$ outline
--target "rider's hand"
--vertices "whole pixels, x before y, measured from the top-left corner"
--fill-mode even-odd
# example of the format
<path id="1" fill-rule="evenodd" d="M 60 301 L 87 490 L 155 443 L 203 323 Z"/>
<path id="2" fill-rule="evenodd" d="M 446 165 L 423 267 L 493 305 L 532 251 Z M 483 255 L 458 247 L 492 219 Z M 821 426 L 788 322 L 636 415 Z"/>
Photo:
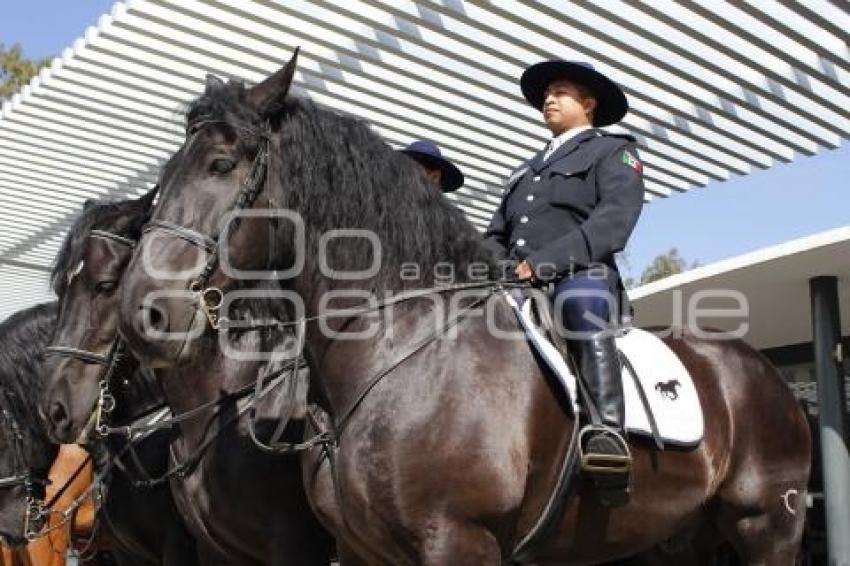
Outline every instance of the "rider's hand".
<path id="1" fill-rule="evenodd" d="M 522 261 L 517 267 L 515 271 L 515 275 L 521 280 L 533 280 L 535 276 L 534 272 L 530 264 L 526 261 Z"/>

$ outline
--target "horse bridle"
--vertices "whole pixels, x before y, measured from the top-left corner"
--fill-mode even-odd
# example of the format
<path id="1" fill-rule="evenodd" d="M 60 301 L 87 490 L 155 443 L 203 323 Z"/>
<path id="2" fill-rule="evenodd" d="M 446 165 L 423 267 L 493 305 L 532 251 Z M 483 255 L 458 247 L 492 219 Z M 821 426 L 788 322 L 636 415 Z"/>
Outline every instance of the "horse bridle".
<path id="1" fill-rule="evenodd" d="M 26 508 L 24 520 L 24 535 L 27 540 L 33 540 L 38 537 L 46 513 L 43 504 L 46 486 L 50 481 L 46 478 L 38 477 L 28 466 L 24 451 L 24 441 L 21 428 L 10 409 L 11 403 L 8 392 L 4 389 L 0 389 L 4 403 L 0 409 L 4 422 L 11 432 L 15 457 L 15 470 L 12 475 L 0 479 L 0 488 L 11 488 L 22 484 L 26 491 Z M 123 345 L 117 338 L 107 355 L 67 346 L 50 346 L 45 349 L 45 353 L 78 359 L 86 363 L 94 363 L 106 366 L 101 377 L 101 383 L 109 379 L 117 365 Z M 112 240 L 131 247 L 135 245 L 133 241 L 119 235 L 100 230 L 91 230 L 89 237 Z M 102 386 L 98 407 L 104 411 L 114 409 L 114 402 L 109 404 L 108 392 Z"/>
<path id="2" fill-rule="evenodd" d="M 24 537 L 29 540 L 36 536 L 43 516 L 41 503 L 44 498 L 46 485 L 49 483 L 49 479 L 37 476 L 28 465 L 25 455 L 23 432 L 11 408 L 11 401 L 8 391 L 0 386 L 0 397 L 3 401 L 0 410 L 4 424 L 10 432 L 13 445 L 14 462 L 12 475 L 0 478 L 0 489 L 24 486 L 26 494 L 24 524 Z"/>
<path id="3" fill-rule="evenodd" d="M 220 233 L 212 237 L 186 227 L 164 220 L 150 220 L 143 229 L 143 233 L 159 230 L 167 232 L 206 251 L 207 260 L 200 274 L 189 282 L 187 288 L 195 295 L 213 330 L 219 330 L 220 317 L 218 311 L 224 299 L 224 292 L 218 287 L 208 286 L 209 280 L 219 263 L 219 243 Z M 253 161 L 251 169 L 236 197 L 230 212 L 249 208 L 255 201 L 262 189 L 267 178 L 270 136 L 270 127 L 267 123 L 265 130 L 259 132 L 241 127 L 255 136 L 259 133 L 262 143 Z M 191 132 L 195 134 L 204 125 L 218 123 L 227 123 L 223 121 L 207 120 L 194 125 Z M 238 217 L 232 221 L 238 224 Z M 236 127 L 229 123 L 229 127 Z"/>
<path id="4" fill-rule="evenodd" d="M 115 407 L 115 398 L 109 391 L 109 384 L 119 364 L 123 357 L 125 346 L 120 336 L 116 336 L 107 354 L 98 353 L 70 346 L 52 345 L 46 348 L 47 354 L 74 359 L 90 364 L 96 364 L 104 366 L 98 378 L 99 396 L 91 417 L 80 436 L 85 437 L 91 425 L 99 432 L 105 427 L 103 423 L 104 417 L 113 411 Z M 92 229 L 87 237 L 112 241 L 133 249 L 137 243 L 132 239 L 104 230 Z"/>

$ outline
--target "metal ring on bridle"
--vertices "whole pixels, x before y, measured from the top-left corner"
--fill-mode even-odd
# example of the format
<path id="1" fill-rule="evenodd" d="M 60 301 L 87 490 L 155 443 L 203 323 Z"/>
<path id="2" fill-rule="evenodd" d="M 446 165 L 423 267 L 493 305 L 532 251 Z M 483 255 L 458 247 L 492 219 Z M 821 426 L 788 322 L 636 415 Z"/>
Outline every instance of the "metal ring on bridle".
<path id="1" fill-rule="evenodd" d="M 210 287 L 203 290 L 200 294 L 202 300 L 207 309 L 214 311 L 219 310 L 224 300 L 224 294 L 222 290 L 216 287 Z"/>
<path id="2" fill-rule="evenodd" d="M 102 412 L 108 414 L 113 412 L 116 406 L 116 401 L 114 396 L 109 393 L 105 393 L 102 398 Z"/>

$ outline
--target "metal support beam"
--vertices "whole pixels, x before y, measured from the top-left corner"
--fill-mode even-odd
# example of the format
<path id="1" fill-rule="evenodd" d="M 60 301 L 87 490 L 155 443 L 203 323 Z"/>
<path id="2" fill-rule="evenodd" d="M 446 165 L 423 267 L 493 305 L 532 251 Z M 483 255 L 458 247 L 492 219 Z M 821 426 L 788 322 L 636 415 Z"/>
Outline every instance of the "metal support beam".
<path id="1" fill-rule="evenodd" d="M 837 276 L 818 276 L 810 279 L 815 371 L 817 380 L 819 411 L 819 424 L 822 452 L 822 463 L 826 513 L 828 562 L 830 566 L 850 566 L 850 456 L 848 452 L 845 418 L 844 378 L 840 362 L 842 358 Z"/>

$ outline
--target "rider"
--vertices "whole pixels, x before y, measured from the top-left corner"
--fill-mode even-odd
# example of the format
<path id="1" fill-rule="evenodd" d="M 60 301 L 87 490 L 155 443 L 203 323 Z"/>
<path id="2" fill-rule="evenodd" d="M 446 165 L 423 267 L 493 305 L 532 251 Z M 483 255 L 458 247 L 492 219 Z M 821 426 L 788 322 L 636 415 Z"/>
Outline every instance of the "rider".
<path id="1" fill-rule="evenodd" d="M 413 159 L 423 167 L 432 185 L 441 189 L 443 193 L 450 193 L 461 187 L 464 183 L 464 177 L 461 171 L 450 161 L 443 157 L 439 148 L 435 143 L 427 140 L 418 140 L 413 142 L 404 149 L 400 151 Z"/>
<path id="2" fill-rule="evenodd" d="M 629 107 L 622 89 L 588 63 L 553 60 L 532 65 L 522 74 L 521 87 L 526 100 L 543 114 L 543 120 L 553 137 L 546 147 L 512 174 L 506 185 L 504 196 L 485 234 L 486 243 L 501 257 L 519 262 L 514 274 L 521 280 L 537 280 L 554 283 L 554 301 L 561 324 L 557 325 L 578 351 L 579 369 L 604 427 L 588 430 L 583 448 L 585 457 L 591 456 L 596 465 L 584 467 L 600 483 L 607 473 L 630 465 L 624 438 L 624 400 L 613 330 L 621 302 L 622 285 L 613 255 L 624 248 L 638 218 L 643 204 L 644 186 L 634 138 L 597 129 L 621 121 Z"/>

